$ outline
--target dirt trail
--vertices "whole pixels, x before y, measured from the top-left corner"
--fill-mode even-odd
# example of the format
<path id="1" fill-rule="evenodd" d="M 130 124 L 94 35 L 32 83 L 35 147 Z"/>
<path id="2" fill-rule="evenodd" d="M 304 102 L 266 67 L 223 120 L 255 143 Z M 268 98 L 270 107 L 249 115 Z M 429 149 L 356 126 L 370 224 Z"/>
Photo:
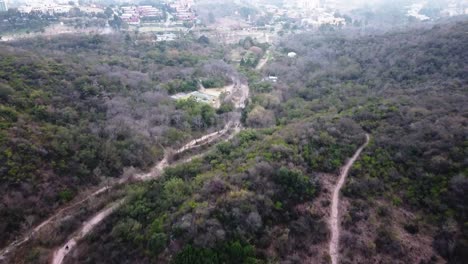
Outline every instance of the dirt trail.
<path id="1" fill-rule="evenodd" d="M 340 194 L 341 189 L 344 184 L 345 180 L 350 169 L 361 153 L 364 148 L 366 147 L 369 142 L 370 136 L 366 133 L 366 140 L 364 144 L 357 150 L 353 156 L 345 165 L 342 169 L 337 183 L 333 192 L 332 200 L 332 204 L 329 224 L 330 224 L 331 235 L 332 234 L 329 246 L 329 253 L 331 258 L 332 264 L 339 264 L 339 250 L 340 230 L 340 226 L 339 209 L 338 211 Z"/>
<path id="2" fill-rule="evenodd" d="M 89 220 L 82 225 L 81 229 L 54 253 L 52 261 L 52 264 L 61 264 L 66 255 L 71 252 L 78 242 L 91 232 L 93 228 L 101 222 L 114 211 L 124 204 L 125 199 L 122 199 L 111 206 L 100 211 Z M 219 138 L 227 134 L 232 127 L 233 133 L 229 135 L 228 139 L 231 138 L 240 131 L 240 124 L 231 122 L 229 122 L 223 130 L 209 134 L 197 139 L 191 141 L 175 152 L 178 153 L 182 153 L 185 151 L 210 143 Z M 168 157 L 167 156 L 155 166 L 151 172 L 135 176 L 136 179 L 144 181 L 154 179 L 158 177 L 164 169 L 170 165 L 168 162 Z M 194 157 L 191 157 L 181 162 L 190 162 Z"/>
<path id="3" fill-rule="evenodd" d="M 91 199 L 120 184 L 124 184 L 130 180 L 130 178 L 121 178 L 108 182 L 107 185 L 85 196 L 85 198 L 75 202 L 68 206 L 61 209 L 53 215 L 35 227 L 20 238 L 14 241 L 0 251 L 0 262 L 4 261 L 9 253 L 34 238 L 37 233 L 46 226 L 65 216 L 63 215 L 71 215 L 67 211 L 75 209 Z M 229 137 L 233 136 L 240 131 L 240 117 L 227 123 L 223 129 L 200 137 L 189 142 L 173 154 L 179 154 L 189 150 L 209 144 L 228 134 L 232 129 L 232 133 Z M 150 180 L 158 177 L 163 169 L 169 165 L 168 160 L 168 153 L 166 153 L 164 157 L 150 172 L 134 175 L 131 179 L 143 181 Z M 236 80 L 236 87 L 240 96 L 233 99 L 237 107 L 242 108 L 245 106 L 244 102 L 247 98 L 249 89 L 247 84 L 242 84 L 240 80 Z"/>
<path id="4" fill-rule="evenodd" d="M 85 198 L 74 203 L 62 209 L 27 233 L 25 236 L 13 242 L 8 246 L 0 251 L 0 261 L 4 260 L 9 253 L 20 246 L 32 239 L 41 229 L 55 221 L 64 215 L 67 211 L 77 207 L 104 192 L 119 184 L 125 184 L 130 178 L 121 178 L 121 179 L 114 181 L 90 194 Z M 232 129 L 234 134 L 239 132 L 240 123 L 231 121 L 227 123 L 223 129 L 200 137 L 191 141 L 175 152 L 176 155 L 192 149 L 211 143 L 227 134 Z M 168 166 L 168 152 L 164 157 L 150 172 L 146 173 L 138 174 L 131 178 L 142 181 L 146 181 L 154 179 L 160 175 L 164 168 Z M 107 209 L 105 209 L 98 214 L 104 214 Z"/>
<path id="5" fill-rule="evenodd" d="M 75 202 L 68 206 L 63 208 L 28 232 L 20 238 L 14 241 L 4 248 L 0 250 L 0 264 L 7 259 L 7 255 L 25 243 L 33 239 L 38 232 L 48 225 L 67 216 L 73 215 L 73 211 L 68 213 L 68 211 L 74 210 L 79 206 L 118 185 L 127 183 L 130 179 L 142 181 L 151 180 L 157 178 L 166 167 L 169 166 L 169 153 L 165 153 L 164 157 L 150 172 L 134 175 L 129 178 L 121 178 L 108 182 L 107 185 L 89 194 L 84 196 L 85 198 Z M 242 130 L 240 122 L 240 114 L 225 125 L 223 129 L 203 136 L 197 139 L 192 140 L 175 152 L 170 154 L 180 154 L 186 151 L 209 144 L 223 137 L 230 139 Z M 63 251 L 67 244 L 70 250 L 70 244 L 76 243 L 81 237 L 82 232 L 86 226 L 91 229 L 85 231 L 86 234 L 97 224 L 105 218 L 116 208 L 121 204 L 120 202 L 117 206 L 108 212 L 109 208 L 105 209 L 101 211 L 89 221 L 84 224 L 78 233 L 54 254 L 53 263 L 60 263 L 69 250 Z M 233 93 L 232 100 L 237 109 L 241 109 L 245 107 L 245 102 L 249 96 L 249 86 L 241 81 L 238 77 L 233 77 Z M 191 160 L 195 157 L 191 157 L 181 162 L 186 162 Z"/>
<path id="6" fill-rule="evenodd" d="M 13 242 L 8 246 L 0 251 L 0 261 L 4 260 L 8 253 L 32 239 L 41 229 L 55 221 L 64 215 L 67 211 L 77 207 L 82 204 L 91 199 L 119 184 L 125 184 L 130 178 L 122 178 L 115 181 L 106 186 L 101 188 L 90 194 L 85 198 L 74 203 L 60 210 L 52 216 L 37 226 L 23 237 Z M 176 155 L 192 149 L 211 143 L 227 134 L 232 129 L 234 134 L 239 132 L 240 123 L 236 122 L 228 122 L 223 129 L 200 137 L 191 141 L 175 152 Z M 154 179 L 160 175 L 164 168 L 168 166 L 168 152 L 165 156 L 149 173 L 137 174 L 131 178 L 142 181 L 146 181 Z M 103 209 L 99 214 L 107 216 L 107 209 Z M 71 239 L 68 244 L 72 243 Z"/>
<path id="7" fill-rule="evenodd" d="M 95 197 L 111 188 L 110 186 L 105 186 L 85 196 L 86 197 L 68 206 L 63 208 L 58 211 L 52 216 L 47 219 L 38 225 L 21 238 L 14 241 L 11 244 L 0 251 L 0 261 L 4 259 L 6 255 L 16 248 L 27 242 L 33 238 L 42 228 L 49 224 L 53 222 L 68 211 L 88 201 L 92 198 Z"/>
<path id="8" fill-rule="evenodd" d="M 260 70 L 265 66 L 269 59 L 270 54 L 270 50 L 267 50 L 265 55 L 264 58 L 261 59 L 257 65 L 255 69 L 258 70 Z"/>
<path id="9" fill-rule="evenodd" d="M 64 245 L 54 253 L 52 264 L 60 264 L 63 260 L 66 255 L 76 246 L 78 241 L 83 238 L 98 224 L 115 210 L 123 204 L 125 199 L 123 199 L 113 204 L 109 207 L 101 211 L 91 218 L 91 219 L 84 223 L 78 233 Z"/>
<path id="10" fill-rule="evenodd" d="M 225 127 L 221 130 L 205 135 L 199 138 L 193 140 L 189 142 L 181 148 L 172 154 L 180 154 L 191 149 L 199 147 L 211 143 L 227 134 L 231 129 L 234 129 L 239 126 L 240 123 L 228 122 Z M 169 165 L 168 158 L 169 153 L 166 153 L 165 157 L 149 172 L 147 173 L 135 175 L 134 178 L 138 180 L 150 180 L 158 177 L 165 167 Z"/>
<path id="11" fill-rule="evenodd" d="M 83 224 L 79 231 L 74 234 L 66 243 L 54 252 L 53 258 L 51 263 L 56 264 L 61 264 L 68 253 L 69 254 L 79 241 L 92 231 L 92 229 L 123 204 L 124 199 L 99 212 L 88 221 Z M 223 137 L 227 136 L 227 139 L 231 139 L 236 134 L 241 131 L 240 116 L 239 114 L 237 118 L 227 123 L 223 129 L 203 136 L 197 139 L 192 140 L 175 152 L 175 154 L 180 154 L 188 150 L 200 147 L 211 143 Z M 165 153 L 164 157 L 150 172 L 137 175 L 134 176 L 135 179 L 145 181 L 155 179 L 161 175 L 163 170 L 170 165 L 168 160 L 170 153 Z M 248 98 L 249 93 L 249 89 L 248 85 L 243 83 L 237 79 L 235 87 L 237 96 L 232 98 L 238 109 L 245 108 L 245 102 Z M 189 161 L 194 158 L 191 157 L 181 162 Z"/>
<path id="12" fill-rule="evenodd" d="M 123 199 L 109 207 L 102 210 L 95 215 L 89 220 L 83 224 L 79 231 L 74 235 L 54 253 L 52 261 L 53 264 L 61 264 L 66 255 L 76 246 L 79 241 L 92 231 L 93 228 L 104 220 L 108 216 L 122 205 L 125 199 Z M 188 150 L 211 143 L 227 134 L 232 129 L 234 134 L 240 131 L 240 123 L 229 122 L 224 129 L 193 140 L 189 142 L 174 153 L 182 153 Z M 168 161 L 168 154 L 148 173 L 137 175 L 134 177 L 138 180 L 145 181 L 155 179 L 160 176 L 163 170 L 170 165 Z M 190 158 L 185 161 L 190 161 Z M 229 135 L 230 138 L 233 135 Z"/>

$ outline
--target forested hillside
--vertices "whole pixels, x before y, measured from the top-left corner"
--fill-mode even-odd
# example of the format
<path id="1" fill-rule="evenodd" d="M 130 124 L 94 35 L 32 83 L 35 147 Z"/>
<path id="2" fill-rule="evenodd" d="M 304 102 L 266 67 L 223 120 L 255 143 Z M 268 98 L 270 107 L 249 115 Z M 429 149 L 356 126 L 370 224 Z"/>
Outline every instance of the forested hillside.
<path id="1" fill-rule="evenodd" d="M 163 178 L 148 185 L 136 186 L 130 190 L 131 201 L 86 241 L 78 251 L 86 253 L 72 261 L 77 263 L 116 262 L 129 262 L 148 263 L 158 261 L 180 263 L 253 263 L 268 259 L 301 259 L 294 253 L 301 252 L 311 246 L 326 243 L 328 235 L 327 225 L 323 212 L 326 201 L 321 183 L 324 177 L 322 171 L 336 172 L 344 161 L 363 140 L 363 131 L 358 127 L 349 125 L 346 120 L 326 120 L 320 123 L 305 122 L 274 129 L 242 131 L 233 141 L 218 144 L 215 150 L 205 156 L 190 163 L 166 170 Z M 330 153 L 332 164 L 323 158 L 327 155 L 319 153 Z M 97 252 L 90 249 L 99 246 L 103 249 Z M 310 208 L 318 208 L 314 213 Z M 132 250 L 122 252 L 122 248 Z"/>
<path id="2" fill-rule="evenodd" d="M 347 214 L 343 224 L 348 231 L 344 237 L 343 251 L 350 262 L 371 258 L 391 262 L 396 258 L 406 263 L 432 253 L 419 243 L 426 239 L 440 255 L 452 263 L 463 263 L 467 261 L 468 234 L 466 228 L 467 215 L 466 211 L 468 183 L 467 175 L 468 137 L 467 72 L 468 52 L 465 46 L 468 40 L 465 23 L 435 26 L 431 29 L 411 31 L 357 39 L 328 35 L 320 37 L 298 36 L 283 43 L 284 49 L 298 52 L 300 58 L 296 61 L 280 61 L 270 67 L 270 71 L 286 78 L 288 90 L 282 94 L 291 97 L 289 106 L 322 111 L 334 111 L 337 115 L 351 118 L 373 135 L 374 140 L 354 169 L 344 192 L 349 202 L 346 208 Z M 292 110 L 281 111 L 287 116 Z M 292 66 L 284 67 L 288 63 Z"/>
<path id="3" fill-rule="evenodd" d="M 65 257 L 65 263 L 330 263 L 328 243 L 330 237 L 329 222 L 331 196 L 341 168 L 370 133 L 371 140 L 353 167 L 342 191 L 340 263 L 468 263 L 468 48 L 467 22 L 455 22 L 377 35 L 350 36 L 346 30 L 322 31 L 286 36 L 266 53 L 267 47 L 248 39 L 259 51 L 254 64 L 242 63 L 236 67 L 226 63 L 231 48 L 247 52 L 243 45 L 221 46 L 190 35 L 178 41 L 153 43 L 135 34 L 117 34 L 106 36 L 63 36 L 51 39 L 36 39 L 0 45 L 0 247 L 5 245 L 81 195 L 120 177 L 127 177 L 149 169 L 166 154 L 193 138 L 220 129 L 232 113 L 233 104 L 222 104 L 220 110 L 194 100 L 173 100 L 168 95 L 197 90 L 200 84 L 208 87 L 223 86 L 237 79 L 239 88 L 248 79 L 250 97 L 241 118 L 244 127 L 231 139 L 218 143 L 205 153 L 179 165 L 167 168 L 159 179 L 112 189 L 109 200 L 126 195 L 126 202 Z M 40 236 L 17 253 L 12 260 L 24 263 L 47 263 L 54 248 L 68 238 L 85 218 L 68 215 L 50 236 Z M 103 201 L 93 206 L 78 208 L 80 215 L 88 216 L 106 206 Z M 273 57 L 262 70 L 253 68 L 263 54 Z"/>
<path id="4" fill-rule="evenodd" d="M 201 45 L 192 40 L 158 44 L 144 43 L 137 44 L 130 36 L 64 36 L 51 40 L 41 39 L 0 45 L 0 234 L 0 247 L 24 230 L 33 226 L 88 187 L 96 186 L 105 179 L 119 177 L 126 171 L 133 171 L 132 168 L 146 170 L 163 157 L 163 148 L 177 147 L 192 137 L 224 125 L 224 118 L 209 105 L 192 101 L 186 103 L 173 101 L 167 94 L 189 89 L 196 90 L 198 79 L 210 80 L 213 76 L 227 78 L 231 68 L 221 60 L 222 56 L 215 46 Z"/>
<path id="5" fill-rule="evenodd" d="M 328 248 L 329 231 L 327 224 L 331 187 L 340 168 L 364 140 L 364 132 L 372 134 L 371 142 L 353 168 L 344 190 L 342 225 L 344 229 L 341 244 L 341 263 L 467 263 L 467 255 L 468 153 L 468 52 L 467 22 L 375 36 L 350 37 L 341 32 L 293 35 L 284 39 L 276 50 L 275 59 L 263 71 L 263 75 L 278 76 L 278 83 L 266 82 L 259 73 L 247 68 L 241 68 L 250 83 L 252 97 L 243 114 L 244 124 L 250 127 L 228 142 L 218 144 L 212 152 L 187 164 L 166 170 L 163 178 L 148 185 L 135 186 L 129 190 L 131 198 L 125 206 L 112 216 L 66 260 L 70 263 L 277 263 L 329 263 Z M 295 59 L 285 55 L 292 51 L 298 53 Z"/>

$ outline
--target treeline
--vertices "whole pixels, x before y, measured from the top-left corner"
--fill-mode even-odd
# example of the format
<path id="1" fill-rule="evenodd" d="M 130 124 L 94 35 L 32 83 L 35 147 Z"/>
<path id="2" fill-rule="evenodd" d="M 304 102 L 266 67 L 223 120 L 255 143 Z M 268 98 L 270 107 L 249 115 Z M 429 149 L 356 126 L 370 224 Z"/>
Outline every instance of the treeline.
<path id="1" fill-rule="evenodd" d="M 32 12 L 28 14 L 24 14 L 15 9 L 11 9 L 6 12 L 0 12 L 0 18 L 2 22 L 0 25 L 0 35 L 7 33 L 13 33 L 16 31 L 24 31 L 28 33 L 31 32 L 37 32 L 44 31 L 44 28 L 48 26 L 52 23 L 58 20 L 55 16 L 47 14 L 43 14 L 42 12 Z"/>

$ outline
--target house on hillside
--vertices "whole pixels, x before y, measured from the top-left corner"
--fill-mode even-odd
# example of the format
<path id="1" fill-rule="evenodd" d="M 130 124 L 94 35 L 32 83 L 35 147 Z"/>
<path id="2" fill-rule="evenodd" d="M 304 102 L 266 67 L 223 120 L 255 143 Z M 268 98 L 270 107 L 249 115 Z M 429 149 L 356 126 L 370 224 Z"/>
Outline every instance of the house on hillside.
<path id="1" fill-rule="evenodd" d="M 294 52 L 290 52 L 286 55 L 290 58 L 295 58 L 297 55 L 298 54 Z"/>
<path id="2" fill-rule="evenodd" d="M 270 76 L 263 78 L 262 81 L 266 81 L 270 82 L 275 83 L 278 81 L 278 77 L 276 76 L 271 76 L 270 74 Z"/>

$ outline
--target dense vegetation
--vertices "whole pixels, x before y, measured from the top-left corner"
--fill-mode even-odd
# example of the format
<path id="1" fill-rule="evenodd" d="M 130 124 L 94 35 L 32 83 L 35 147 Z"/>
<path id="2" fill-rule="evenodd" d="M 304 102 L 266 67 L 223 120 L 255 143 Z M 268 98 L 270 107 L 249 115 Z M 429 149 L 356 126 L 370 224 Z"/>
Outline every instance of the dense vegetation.
<path id="1" fill-rule="evenodd" d="M 129 198 L 123 207 L 110 217 L 69 256 L 68 263 L 276 263 L 329 262 L 326 246 L 329 235 L 326 219 L 329 208 L 330 185 L 344 162 L 364 140 L 364 132 L 372 134 L 372 140 L 352 169 L 344 189 L 342 247 L 342 263 L 436 263 L 444 260 L 450 263 L 468 263 L 468 122 L 467 21 L 414 30 L 356 37 L 347 35 L 345 31 L 322 31 L 285 37 L 273 52 L 275 59 L 261 73 L 253 70 L 265 50 L 245 40 L 239 44 L 253 60 L 243 60 L 238 70 L 249 80 L 251 97 L 242 114 L 242 122 L 246 128 L 230 141 L 219 143 L 204 156 L 166 170 L 159 180 L 128 187 Z M 59 205 L 73 198 L 79 187 L 97 183 L 103 177 L 117 177 L 128 167 L 147 168 L 162 156 L 163 147 L 179 145 L 192 136 L 222 125 L 222 115 L 233 107 L 227 103 L 217 110 L 191 99 L 173 102 L 167 95 L 197 89 L 200 83 L 209 88 L 229 83 L 236 70 L 220 59 L 226 52 L 211 45 L 184 41 L 154 45 L 138 43 L 130 36 L 64 38 L 52 43 L 41 40 L 0 47 L 0 186 L 3 200 L 0 209 L 4 242 L 23 225 L 31 225 Z M 266 76 L 278 76 L 278 82 L 270 81 Z M 292 51 L 298 54 L 294 59 L 286 55 Z"/>
<path id="2" fill-rule="evenodd" d="M 467 68 L 468 54 L 465 47 L 468 40 L 463 30 L 468 24 L 464 22 L 405 32 L 357 38 L 334 34 L 326 34 L 319 36 L 300 35 L 285 40 L 282 45 L 284 52 L 293 51 L 298 53 L 298 59 L 280 58 L 268 68 L 268 72 L 276 74 L 280 77 L 281 96 L 286 100 L 283 104 L 271 106 L 265 105 L 265 99 L 258 102 L 268 111 L 272 111 L 280 122 L 303 118 L 311 115 L 323 115 L 332 113 L 337 116 L 349 117 L 373 135 L 373 141 L 355 167 L 344 193 L 352 201 L 345 223 L 350 232 L 346 241 L 364 241 L 357 243 L 348 243 L 345 252 L 348 260 L 359 259 L 364 260 L 371 256 L 389 261 L 396 256 L 404 262 L 412 262 L 414 255 L 410 254 L 410 245 L 405 245 L 397 231 L 417 233 L 419 226 L 425 229 L 421 235 L 428 234 L 435 238 L 433 245 L 438 254 L 453 263 L 463 263 L 467 261 L 468 234 L 466 230 L 467 216 L 466 212 L 468 164 L 466 159 L 468 152 Z M 389 224 L 384 220 L 395 217 L 398 207 L 418 214 L 405 224 L 394 221 Z M 383 202 L 387 213 L 376 212 L 369 207 L 377 200 Z M 368 223 L 374 215 L 382 226 Z M 357 240 L 373 233 L 370 238 Z M 380 234 L 385 235 L 389 239 L 382 239 Z"/>
<path id="3" fill-rule="evenodd" d="M 4 245 L 19 230 L 32 226 L 62 204 L 69 201 L 86 186 L 96 185 L 105 177 L 120 177 L 126 168 L 147 169 L 163 156 L 163 147 L 176 147 L 192 137 L 224 124 L 211 106 L 193 101 L 176 103 L 168 97 L 166 86 L 177 79 L 202 77 L 214 73 L 206 71 L 214 64 L 222 64 L 219 60 L 213 46 L 199 46 L 188 41 L 169 44 L 162 43 L 156 46 L 143 44 L 134 45 L 130 39 L 119 36 L 106 37 L 90 36 L 86 37 L 61 37 L 52 42 L 40 39 L 29 42 L 14 43 L 15 48 L 4 45 L 0 47 L 0 188 L 1 198 L 0 213 L 2 221 L 0 245 Z M 187 50 L 199 50 L 189 54 Z"/>
<path id="4" fill-rule="evenodd" d="M 337 171 L 340 165 L 359 143 L 363 141 L 359 128 L 350 131 L 344 124 L 346 120 L 327 120 L 326 124 L 301 123 L 274 129 L 244 131 L 231 141 L 218 144 L 215 149 L 202 158 L 186 164 L 167 169 L 163 178 L 148 185 L 138 186 L 131 190 L 131 201 L 98 230 L 96 235 L 90 236 L 79 251 L 86 251 L 83 256 L 72 260 L 78 263 L 93 263 L 103 261 L 118 261 L 130 260 L 142 263 L 157 261 L 179 263 L 261 263 L 268 260 L 293 259 L 299 257 L 293 255 L 311 244 L 323 243 L 327 240 L 328 232 L 325 220 L 315 215 L 310 208 L 321 192 L 318 172 L 330 169 Z M 341 155 L 337 155 L 338 165 L 331 168 L 322 168 L 323 164 L 311 166 L 307 161 L 322 154 L 302 147 L 304 141 L 316 146 L 324 152 L 342 149 Z M 99 246 L 104 250 L 90 252 L 85 249 Z M 131 252 L 121 251 L 120 248 L 134 248 Z"/>
<path id="5" fill-rule="evenodd" d="M 291 36 L 282 42 L 275 61 L 264 70 L 264 75 L 277 75 L 278 83 L 269 83 L 249 67 L 240 67 L 252 86 L 252 97 L 243 114 L 244 124 L 257 129 L 246 129 L 231 141 L 218 144 L 216 149 L 202 158 L 166 171 L 164 178 L 151 184 L 133 188 L 131 201 L 81 246 L 71 262 L 94 263 L 112 257 L 111 261 L 137 260 L 142 263 L 152 262 L 195 263 L 229 263 L 228 259 L 249 263 L 276 262 L 300 263 L 308 259 L 326 263 L 329 259 L 313 246 L 324 248 L 328 237 L 326 220 L 320 212 L 330 204 L 320 197 L 328 197 L 323 172 L 335 173 L 363 140 L 363 129 L 372 134 L 372 141 L 352 170 L 350 178 L 343 191 L 348 204 L 343 219 L 343 263 L 353 263 L 371 261 L 386 263 L 432 263 L 444 258 L 451 263 L 466 263 L 467 181 L 467 78 L 466 23 L 441 25 L 430 29 L 355 38 L 336 33 Z M 298 58 L 288 58 L 285 54 L 291 51 L 297 52 Z M 88 250 L 99 246 L 104 249 L 99 252 Z M 132 252 L 122 252 L 120 248 L 132 248 Z"/>

